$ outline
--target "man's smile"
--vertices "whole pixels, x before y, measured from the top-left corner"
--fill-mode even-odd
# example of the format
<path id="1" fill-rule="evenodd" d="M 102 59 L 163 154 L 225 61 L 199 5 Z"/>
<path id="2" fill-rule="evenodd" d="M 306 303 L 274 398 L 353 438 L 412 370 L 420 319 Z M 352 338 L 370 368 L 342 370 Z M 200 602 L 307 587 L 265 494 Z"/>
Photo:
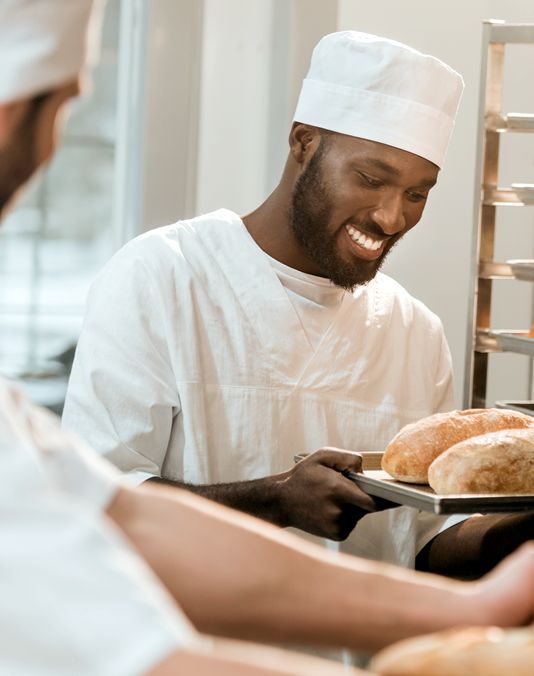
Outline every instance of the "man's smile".
<path id="1" fill-rule="evenodd" d="M 376 238 L 361 231 L 351 224 L 346 224 L 345 229 L 353 250 L 358 256 L 367 260 L 373 260 L 379 257 L 382 253 L 387 240 L 383 238 Z"/>

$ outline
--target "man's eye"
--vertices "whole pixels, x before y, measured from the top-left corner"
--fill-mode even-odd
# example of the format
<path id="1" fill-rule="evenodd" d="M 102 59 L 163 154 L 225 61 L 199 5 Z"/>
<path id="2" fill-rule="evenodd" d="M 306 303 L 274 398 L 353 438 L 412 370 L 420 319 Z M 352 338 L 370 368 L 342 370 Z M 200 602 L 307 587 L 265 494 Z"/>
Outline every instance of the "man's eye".
<path id="1" fill-rule="evenodd" d="M 359 172 L 359 176 L 363 179 L 363 181 L 368 187 L 375 188 L 380 188 L 383 184 L 382 180 L 376 179 L 375 179 L 363 173 Z"/>
<path id="2" fill-rule="evenodd" d="M 408 191 L 407 193 L 408 197 L 411 201 L 418 202 L 423 201 L 427 199 L 427 194 Z"/>

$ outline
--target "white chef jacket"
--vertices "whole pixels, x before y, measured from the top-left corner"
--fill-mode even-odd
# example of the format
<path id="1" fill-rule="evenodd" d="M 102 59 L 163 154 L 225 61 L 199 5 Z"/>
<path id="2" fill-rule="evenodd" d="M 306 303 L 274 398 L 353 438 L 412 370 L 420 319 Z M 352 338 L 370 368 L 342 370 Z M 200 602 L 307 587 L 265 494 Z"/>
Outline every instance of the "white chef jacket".
<path id="1" fill-rule="evenodd" d="M 392 279 L 380 273 L 367 285 L 345 294 L 317 346 L 309 340 L 294 305 L 267 256 L 256 244 L 237 215 L 225 209 L 154 230 L 131 241 L 113 257 L 93 284 L 70 381 L 64 413 L 63 424 L 87 439 L 96 450 L 139 480 L 152 475 L 193 483 L 215 483 L 252 479 L 281 472 L 292 466 L 294 455 L 328 445 L 360 451 L 381 451 L 404 424 L 452 407 L 451 360 L 440 320 Z M 420 515 L 412 508 L 399 508 L 362 518 L 346 545 L 349 552 L 410 566 L 418 549 L 443 528 L 459 520 Z"/>
<path id="2" fill-rule="evenodd" d="M 0 675 L 9 676 L 129 676 L 145 673 L 179 647 L 192 645 L 201 640 L 145 565 L 102 514 L 117 489 L 117 471 L 77 441 L 62 433 L 54 416 L 32 405 L 11 385 L 0 380 L 0 463 L 3 479 L 0 495 L 0 624 Z"/>

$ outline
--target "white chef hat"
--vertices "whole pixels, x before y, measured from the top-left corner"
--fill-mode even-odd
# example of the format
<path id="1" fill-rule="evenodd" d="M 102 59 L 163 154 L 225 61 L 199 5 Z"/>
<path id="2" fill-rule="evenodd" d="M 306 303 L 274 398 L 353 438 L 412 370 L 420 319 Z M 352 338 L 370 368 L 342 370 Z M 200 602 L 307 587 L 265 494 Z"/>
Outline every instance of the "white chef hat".
<path id="1" fill-rule="evenodd" d="M 96 55 L 97 49 L 98 23 L 101 17 L 103 4 L 101 0 L 18 0 L 0 0 L 0 103 L 9 103 L 43 93 L 76 79 L 83 69 L 85 63 Z M 91 15 L 93 5 L 98 6 Z"/>
<path id="2" fill-rule="evenodd" d="M 457 72 L 435 57 L 423 54 L 404 44 L 378 36 L 352 31 L 343 31 L 324 36 L 314 49 L 308 74 L 303 83 L 293 120 L 341 133 L 374 141 L 403 149 L 423 157 L 440 167 L 443 163 L 463 88 L 463 79 Z"/>

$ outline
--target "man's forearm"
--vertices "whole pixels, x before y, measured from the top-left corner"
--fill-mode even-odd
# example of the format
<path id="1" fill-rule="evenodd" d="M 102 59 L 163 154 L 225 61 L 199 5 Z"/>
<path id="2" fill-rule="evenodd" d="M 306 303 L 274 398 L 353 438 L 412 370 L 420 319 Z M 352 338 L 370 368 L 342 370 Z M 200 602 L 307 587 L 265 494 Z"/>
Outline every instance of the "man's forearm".
<path id="1" fill-rule="evenodd" d="M 480 586 L 410 572 L 325 551 L 261 522 L 219 507 L 182 491 L 147 486 L 135 491 L 122 488 L 109 512 L 166 585 L 190 618 L 200 630 L 210 633 L 264 641 L 308 643 L 373 650 L 400 638 L 460 624 L 512 623 L 524 620 L 523 598 L 534 591 L 522 589 L 512 614 L 490 613 Z M 506 599 L 511 591 L 506 588 Z"/>
<path id="2" fill-rule="evenodd" d="M 282 527 L 289 525 L 288 519 L 283 509 L 283 503 L 280 499 L 280 480 L 276 475 L 255 480 L 225 483 L 197 485 L 157 478 L 149 479 L 149 483 L 157 483 L 181 488 L 203 497 L 245 513 L 252 515 Z"/>
<path id="3" fill-rule="evenodd" d="M 346 476 L 352 472 L 362 471 L 362 458 L 358 454 L 340 449 L 324 448 L 311 454 L 283 473 L 255 480 L 211 485 L 193 485 L 158 479 L 149 481 L 177 486 L 227 506 L 263 519 L 281 527 L 292 526 L 313 534 L 335 540 L 345 540 L 361 517 L 378 508 L 377 503 Z"/>

